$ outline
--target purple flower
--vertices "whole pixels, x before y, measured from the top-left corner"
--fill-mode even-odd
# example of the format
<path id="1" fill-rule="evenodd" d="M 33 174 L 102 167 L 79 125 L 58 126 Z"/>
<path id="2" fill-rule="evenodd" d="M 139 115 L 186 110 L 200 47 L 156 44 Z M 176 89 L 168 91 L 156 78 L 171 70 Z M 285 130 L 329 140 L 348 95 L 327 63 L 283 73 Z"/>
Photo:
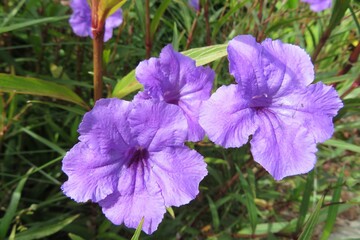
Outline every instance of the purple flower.
<path id="1" fill-rule="evenodd" d="M 70 18 L 69 22 L 75 34 L 82 37 L 86 37 L 89 36 L 93 38 L 92 30 L 91 17 L 91 9 L 87 1 L 88 0 L 71 0 L 70 5 L 73 11 L 73 13 Z M 106 42 L 112 37 L 113 33 L 113 29 L 121 25 L 122 21 L 122 10 L 120 9 L 106 19 L 105 28 L 104 41 Z"/>
<path id="2" fill-rule="evenodd" d="M 315 12 L 319 12 L 329 8 L 331 8 L 332 2 L 332 0 L 300 0 L 303 2 L 310 4 L 310 9 Z"/>
<path id="3" fill-rule="evenodd" d="M 80 141 L 64 156 L 62 169 L 68 176 L 68 180 L 62 186 L 63 192 L 77 202 L 85 202 L 89 200 L 99 203 L 106 217 L 115 224 L 120 224 L 124 223 L 127 227 L 136 228 L 144 216 L 143 231 L 149 234 L 155 231 L 162 219 L 167 207 L 183 205 L 195 198 L 198 193 L 198 185 L 207 173 L 206 166 L 202 156 L 184 145 L 187 129 L 186 119 L 178 107 L 161 102 L 154 102 L 150 100 L 133 103 L 117 99 L 104 99 L 97 101 L 93 109 L 85 115 L 79 127 Z"/>
<path id="4" fill-rule="evenodd" d="M 313 66 L 309 57 L 301 48 L 290 44 L 285 44 L 278 40 L 274 41 L 267 39 L 260 44 L 251 36 L 243 35 L 237 37 L 229 42 L 228 55 L 230 72 L 235 78 L 237 84 L 221 87 L 213 94 L 209 100 L 204 102 L 200 111 L 200 123 L 212 141 L 224 147 L 239 147 L 246 143 L 251 134 L 251 151 L 255 161 L 261 164 L 276 180 L 280 180 L 284 177 L 308 172 L 314 167 L 316 160 L 316 143 L 323 142 L 332 136 L 333 132 L 332 118 L 343 105 L 334 89 L 321 83 L 311 84 L 314 79 L 314 73 Z"/>
<path id="5" fill-rule="evenodd" d="M 206 134 L 198 122 L 199 109 L 202 102 L 210 97 L 213 82 L 215 74 L 213 70 L 208 67 L 196 67 L 195 61 L 175 51 L 170 44 L 162 50 L 159 58 L 151 58 L 140 63 L 136 69 L 136 77 L 140 83 L 144 84 L 144 91 L 139 93 L 135 98 L 138 99 L 155 99 L 178 106 L 184 114 L 188 123 L 188 135 L 187 140 L 192 141 L 200 141 Z"/>
<path id="6" fill-rule="evenodd" d="M 200 1 L 198 0 L 189 0 L 188 3 L 195 11 L 199 11 L 200 9 Z"/>

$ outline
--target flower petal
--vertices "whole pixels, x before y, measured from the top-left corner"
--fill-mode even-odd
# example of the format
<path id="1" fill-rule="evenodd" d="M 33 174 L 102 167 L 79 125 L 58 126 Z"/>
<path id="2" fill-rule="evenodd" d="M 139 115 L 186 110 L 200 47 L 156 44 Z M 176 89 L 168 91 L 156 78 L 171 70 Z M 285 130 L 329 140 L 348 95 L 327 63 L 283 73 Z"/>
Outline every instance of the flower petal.
<path id="1" fill-rule="evenodd" d="M 203 139 L 205 135 L 205 132 L 199 123 L 199 114 L 200 108 L 202 101 L 197 101 L 195 100 L 191 102 L 185 101 L 181 101 L 179 102 L 179 106 L 183 111 L 187 121 L 188 127 L 188 134 L 187 141 L 197 142 Z"/>
<path id="2" fill-rule="evenodd" d="M 302 0 L 302 2 L 306 2 L 306 3 L 310 4 L 310 9 L 315 12 L 319 12 L 329 8 L 331 8 L 332 2 L 332 0 Z"/>
<path id="3" fill-rule="evenodd" d="M 168 148 L 164 149 L 160 152 L 155 152 L 150 156 L 149 161 L 152 165 L 151 171 L 154 173 L 155 180 L 161 189 L 161 192 L 167 207 L 172 206 L 179 206 L 187 203 L 194 199 L 199 192 L 199 183 L 207 174 L 206 165 L 201 155 L 195 151 L 185 147 L 180 147 L 178 148 Z"/>
<path id="4" fill-rule="evenodd" d="M 203 102 L 200 112 L 200 124 L 213 142 L 227 148 L 230 147 L 240 147 L 248 141 L 249 136 L 255 132 L 258 127 L 256 119 L 256 111 L 248 106 L 249 105 L 248 101 L 242 99 L 241 90 L 237 85 L 231 85 L 229 86 L 222 86 L 213 94 L 209 100 Z"/>
<path id="5" fill-rule="evenodd" d="M 227 50 L 228 51 L 229 69 L 230 73 L 234 76 L 236 81 L 239 85 L 240 90 L 241 94 L 245 99 L 249 99 L 254 96 L 265 93 L 267 93 L 267 85 L 265 77 L 263 71 L 262 62 L 261 64 L 262 58 L 261 54 L 262 52 L 262 46 L 258 43 L 256 41 L 254 37 L 250 35 L 241 35 L 236 37 L 230 41 Z"/>
<path id="6" fill-rule="evenodd" d="M 289 121 L 296 121 L 301 123 L 313 136 L 316 142 L 323 142 L 332 136 L 334 129 L 332 119 L 343 105 L 337 93 L 333 87 L 324 85 L 323 83 L 319 83 L 308 86 L 307 88 L 298 90 L 282 98 L 274 99 L 271 109 L 277 114 L 288 117 Z"/>
<path id="7" fill-rule="evenodd" d="M 122 171 L 118 186 L 119 186 L 119 191 L 111 195 L 99 203 L 103 210 L 103 211 L 107 218 L 115 224 L 120 224 L 124 223 L 127 227 L 136 228 L 144 216 L 143 232 L 150 234 L 156 230 L 161 221 L 166 210 L 163 198 L 158 184 L 156 183 L 154 174 L 150 171 L 151 167 L 148 161 L 140 161 L 134 163 L 126 168 L 124 167 Z"/>
<path id="8" fill-rule="evenodd" d="M 294 90 L 308 86 L 314 79 L 314 67 L 308 54 L 304 50 L 297 46 L 283 43 L 279 40 L 267 39 L 261 43 L 262 48 L 262 64 L 263 70 L 268 86 L 269 90 L 268 94 L 280 96 Z"/>
<path id="9" fill-rule="evenodd" d="M 114 152 L 127 151 L 127 146 L 132 140 L 127 119 L 132 106 L 130 102 L 114 98 L 109 99 L 101 99 L 97 101 L 93 109 L 89 112 L 85 114 L 81 123 L 78 131 L 80 134 L 79 140 L 82 142 L 86 142 L 90 149 L 98 149 L 103 154 Z"/>
<path id="10" fill-rule="evenodd" d="M 262 165 L 276 180 L 280 180 L 287 176 L 301 174 L 309 172 L 314 166 L 316 162 L 315 152 L 317 151 L 316 144 L 312 135 L 307 132 L 307 129 L 293 121 L 288 122 L 286 118 L 281 118 L 270 111 L 266 110 L 259 112 L 260 128 L 255 132 L 251 141 L 251 151 L 255 161 Z"/>
<path id="11" fill-rule="evenodd" d="M 151 194 L 144 189 L 142 191 L 132 195 L 123 195 L 116 193 L 99 202 L 103 212 L 108 219 L 113 223 L 119 225 L 123 223 L 130 228 L 137 228 L 137 227 L 144 216 L 144 221 L 142 230 L 147 234 L 151 234 L 156 230 L 158 226 L 161 222 L 166 211 L 164 204 L 163 199 L 160 193 L 155 194 Z"/>
<path id="12" fill-rule="evenodd" d="M 85 143 L 80 142 L 73 147 L 65 156 L 62 162 L 62 171 L 68 175 L 68 180 L 62 186 L 63 192 L 68 196 L 78 202 L 85 202 L 89 200 L 96 202 L 100 201 L 110 194 L 117 190 L 117 186 L 119 177 L 119 170 L 124 163 L 122 154 L 105 155 L 99 154 L 99 152 L 91 148 Z"/>
<path id="13" fill-rule="evenodd" d="M 178 106 L 165 103 L 166 102 L 159 102 L 151 100 L 144 100 L 142 101 L 137 101 L 129 116 L 129 122 L 134 138 L 135 136 L 140 147 L 146 148 L 150 151 L 160 150 L 168 146 L 183 146 L 185 140 L 187 135 L 187 123 L 182 111 Z"/>
<path id="14" fill-rule="evenodd" d="M 104 42 L 107 42 L 112 37 L 113 33 L 113 29 L 118 27 L 122 24 L 123 20 L 122 11 L 123 10 L 119 9 L 106 19 L 105 26 Z"/>

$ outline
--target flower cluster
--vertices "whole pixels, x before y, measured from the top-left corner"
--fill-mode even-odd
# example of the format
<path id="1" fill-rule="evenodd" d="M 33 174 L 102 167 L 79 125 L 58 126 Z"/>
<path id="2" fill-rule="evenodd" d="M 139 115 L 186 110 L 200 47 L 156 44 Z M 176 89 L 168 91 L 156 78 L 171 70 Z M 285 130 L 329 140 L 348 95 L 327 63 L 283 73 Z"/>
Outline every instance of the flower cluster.
<path id="1" fill-rule="evenodd" d="M 144 84 L 144 92 L 139 93 L 132 102 L 116 99 L 102 99 L 97 101 L 93 109 L 85 115 L 79 127 L 80 140 L 66 155 L 63 160 L 63 170 L 70 178 L 62 186 L 63 192 L 77 202 L 85 202 L 89 200 L 99 203 L 106 217 L 115 224 L 124 224 L 128 227 L 136 228 L 144 216 L 143 231 L 150 234 L 156 230 L 166 211 L 166 207 L 183 205 L 195 198 L 198 193 L 199 182 L 207 175 L 206 165 L 201 155 L 185 146 L 185 142 L 189 139 L 202 139 L 205 133 L 197 123 L 200 103 L 210 97 L 214 73 L 210 68 L 196 67 L 194 61 L 174 51 L 170 44 L 162 50 L 159 60 L 154 58 L 141 62 L 136 70 L 137 79 Z"/>
<path id="2" fill-rule="evenodd" d="M 85 115 L 79 127 L 79 142 L 66 155 L 63 160 L 63 170 L 69 177 L 62 187 L 65 194 L 78 202 L 85 202 L 89 200 L 99 203 L 106 217 L 116 224 L 124 224 L 135 229 L 144 216 L 143 231 L 150 234 L 156 230 L 163 217 L 167 207 L 183 205 L 195 198 L 198 193 L 199 182 L 207 175 L 206 165 L 202 156 L 185 145 L 185 141 L 199 141 L 207 134 L 210 140 L 224 147 L 239 147 L 245 144 L 251 135 L 251 151 L 255 161 L 262 165 L 276 180 L 292 175 L 306 173 L 314 167 L 316 160 L 316 144 L 330 138 L 333 132 L 332 119 L 343 105 L 334 89 L 321 83 L 311 84 L 314 79 L 314 69 L 309 56 L 300 47 L 268 39 L 258 44 L 253 36 L 241 35 L 230 41 L 228 47 L 229 70 L 238 83 L 220 87 L 211 95 L 215 73 L 208 67 L 197 67 L 193 60 L 177 52 L 169 45 L 162 50 L 159 58 L 151 58 L 140 63 L 136 69 L 136 77 L 145 89 L 138 93 L 132 102 L 116 99 L 102 99 L 97 101 L 93 109 Z"/>
<path id="3" fill-rule="evenodd" d="M 92 28 L 91 15 L 91 9 L 87 1 L 88 0 L 71 0 L 70 5 L 73 11 L 71 16 L 69 22 L 75 34 L 81 37 L 85 37 L 89 36 L 93 38 Z M 108 17 L 105 23 L 105 27 L 104 42 L 108 41 L 113 35 L 113 29 L 121 25 L 122 21 L 122 10 L 120 9 Z"/>
<path id="4" fill-rule="evenodd" d="M 315 12 L 319 12 L 329 8 L 331 8 L 332 2 L 332 0 L 300 0 L 303 2 L 310 4 L 310 9 Z"/>

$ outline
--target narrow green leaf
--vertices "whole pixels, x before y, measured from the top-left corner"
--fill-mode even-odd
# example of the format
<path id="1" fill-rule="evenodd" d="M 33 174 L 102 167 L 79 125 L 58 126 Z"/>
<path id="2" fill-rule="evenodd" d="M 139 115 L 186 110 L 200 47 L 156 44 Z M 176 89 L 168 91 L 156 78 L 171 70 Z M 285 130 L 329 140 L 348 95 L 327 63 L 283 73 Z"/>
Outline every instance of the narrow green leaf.
<path id="1" fill-rule="evenodd" d="M 106 18 L 110 16 L 115 12 L 123 5 L 126 3 L 126 0 L 100 0 L 99 5 L 99 9 L 98 14 L 101 16 L 105 15 L 105 19 Z"/>
<path id="2" fill-rule="evenodd" d="M 311 171 L 308 175 L 307 177 L 305 186 L 303 196 L 300 207 L 299 217 L 297 223 L 296 231 L 299 232 L 306 218 L 307 213 L 309 208 L 310 199 L 312 192 L 312 188 L 314 180 L 314 171 Z"/>
<path id="3" fill-rule="evenodd" d="M 53 219 L 49 221 L 41 223 L 38 223 L 34 226 L 25 231 L 20 233 L 16 235 L 16 240 L 25 240 L 40 239 L 51 235 L 56 233 L 61 230 L 72 222 L 81 215 L 76 215 L 67 218 L 63 220 L 58 220 L 54 221 Z"/>
<path id="4" fill-rule="evenodd" d="M 68 19 L 70 17 L 68 16 L 58 16 L 56 17 L 49 17 L 38 19 L 28 21 L 24 21 L 20 23 L 14 24 L 13 24 L 9 26 L 0 27 L 0 34 L 3 33 L 21 29 L 29 27 L 35 25 L 43 24 L 48 23 L 56 22 Z"/>
<path id="5" fill-rule="evenodd" d="M 330 29 L 330 31 L 336 27 L 340 22 L 349 6 L 350 2 L 350 0 L 335 0 L 335 1 L 332 13 L 329 24 L 328 29 Z"/>
<path id="6" fill-rule="evenodd" d="M 27 174 L 22 177 L 11 197 L 10 203 L 6 210 L 5 215 L 1 218 L 0 227 L 0 239 L 5 239 L 5 237 L 9 229 L 12 219 L 15 217 L 18 205 L 21 198 L 21 193 L 27 180 L 33 169 L 31 167 L 27 173 Z"/>
<path id="7" fill-rule="evenodd" d="M 331 146 L 346 150 L 352 151 L 358 153 L 360 153 L 360 147 L 356 145 L 339 140 L 331 139 L 322 144 L 329 146 Z"/>
<path id="8" fill-rule="evenodd" d="M 21 128 L 21 130 L 29 135 L 35 139 L 40 142 L 57 152 L 62 155 L 64 155 L 66 151 L 61 148 L 56 144 L 48 140 L 43 137 L 38 135 L 26 128 Z"/>
<path id="9" fill-rule="evenodd" d="M 317 204 L 314 210 L 314 211 L 310 216 L 303 230 L 298 239 L 299 240 L 307 240 L 311 239 L 312 235 L 316 225 L 317 225 L 319 219 L 320 213 L 321 208 L 324 200 L 324 197 L 322 197 Z"/>
<path id="10" fill-rule="evenodd" d="M 250 223 L 253 234 L 254 233 L 256 229 L 257 223 L 257 208 L 254 199 L 253 192 L 250 187 L 248 183 L 245 179 L 242 173 L 238 170 L 240 174 L 239 177 L 241 186 L 245 193 L 245 197 L 246 199 L 245 204 L 248 212 L 249 218 Z"/>
<path id="11" fill-rule="evenodd" d="M 161 18 L 162 17 L 164 13 L 171 1 L 172 0 L 163 0 L 160 5 L 156 11 L 154 17 L 151 22 L 150 31 L 152 39 L 157 29 L 160 22 Z"/>
<path id="12" fill-rule="evenodd" d="M 88 108 L 87 104 L 76 94 L 71 90 L 65 86 L 51 82 L 33 78 L 4 74 L 0 73 L 0 92 L 18 93 L 25 94 L 44 96 L 50 97 L 74 103 L 85 108 Z"/>
<path id="13" fill-rule="evenodd" d="M 323 233 L 320 240 L 326 240 L 329 238 L 335 223 L 337 216 L 339 208 L 339 204 L 334 204 L 329 207 L 325 225 L 324 230 L 323 228 Z M 341 196 L 341 192 L 343 181 L 344 173 L 344 169 L 343 169 L 338 179 L 336 186 L 337 186 L 333 193 L 332 202 L 335 203 L 339 202 Z"/>
<path id="14" fill-rule="evenodd" d="M 167 211 L 174 220 L 175 218 L 175 214 L 173 209 L 171 208 L 173 207 L 169 207 L 165 209 L 167 210 Z"/>
<path id="15" fill-rule="evenodd" d="M 142 229 L 142 228 L 144 221 L 144 217 L 143 217 L 138 226 L 134 234 L 131 239 L 132 240 L 138 240 L 140 236 Z"/>
<path id="16" fill-rule="evenodd" d="M 210 197 L 210 196 L 207 195 L 206 197 L 207 197 L 209 203 L 209 207 L 212 217 L 213 226 L 215 230 L 219 229 L 220 223 L 219 217 L 216 205 L 214 203 Z"/>
<path id="17" fill-rule="evenodd" d="M 4 20 L 1 25 L 0 27 L 4 27 L 15 15 L 16 17 L 16 15 L 25 3 L 27 1 L 25 0 L 21 0 L 4 19 Z"/>

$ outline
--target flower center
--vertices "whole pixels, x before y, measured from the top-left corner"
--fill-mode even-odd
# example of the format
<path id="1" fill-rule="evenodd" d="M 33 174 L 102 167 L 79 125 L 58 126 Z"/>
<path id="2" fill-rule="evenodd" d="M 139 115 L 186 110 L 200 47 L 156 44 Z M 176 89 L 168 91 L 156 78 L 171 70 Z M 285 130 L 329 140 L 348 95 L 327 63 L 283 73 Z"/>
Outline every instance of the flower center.
<path id="1" fill-rule="evenodd" d="M 266 94 L 261 94 L 263 95 L 259 95 L 252 97 L 252 99 L 250 103 L 250 107 L 253 108 L 255 108 L 257 110 L 261 110 L 270 106 L 272 102 L 272 98 L 270 97 Z"/>
<path id="2" fill-rule="evenodd" d="M 134 164 L 136 164 L 144 160 L 147 160 L 149 157 L 149 153 L 147 149 L 146 148 L 138 147 L 134 149 L 131 154 L 131 158 L 128 164 L 128 168 L 129 167 Z"/>
<path id="3" fill-rule="evenodd" d="M 170 104 L 178 105 L 179 99 L 179 93 L 177 93 L 170 91 L 166 91 L 164 94 L 164 98 L 165 102 L 169 103 Z"/>

